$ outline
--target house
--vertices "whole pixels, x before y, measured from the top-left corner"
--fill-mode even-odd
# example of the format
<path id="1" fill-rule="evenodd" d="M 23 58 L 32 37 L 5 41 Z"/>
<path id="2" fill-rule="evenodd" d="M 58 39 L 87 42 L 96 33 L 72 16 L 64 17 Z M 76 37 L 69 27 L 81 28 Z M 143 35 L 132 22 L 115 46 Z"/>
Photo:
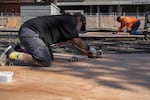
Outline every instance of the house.
<path id="1" fill-rule="evenodd" d="M 60 9 L 54 4 L 50 2 L 54 2 L 53 1 L 45 0 L 6 0 L 4 1 L 0 0 L 0 26 L 5 27 L 19 27 L 23 22 L 27 20 L 38 16 L 47 15 L 55 15 L 60 13 Z M 17 24 L 18 23 L 20 24 Z"/>
<path id="2" fill-rule="evenodd" d="M 113 12 L 120 13 L 135 13 L 137 14 L 144 13 L 144 10 L 146 6 L 150 6 L 150 0 L 57 0 L 57 6 L 63 11 L 69 10 L 74 11 L 72 10 L 77 10 L 81 11 L 81 10 L 85 13 L 113 13 Z"/>
<path id="3" fill-rule="evenodd" d="M 24 5 L 33 5 L 31 6 L 36 5 L 49 5 L 54 1 L 52 0 L 0 0 L 0 13 L 9 14 L 16 14 L 20 15 L 21 11 L 21 6 Z"/>
<path id="4" fill-rule="evenodd" d="M 2 15 L 6 13 L 16 14 L 23 17 L 23 22 L 26 20 L 36 16 L 57 14 L 61 11 L 60 10 L 63 12 L 67 12 L 71 13 L 78 12 L 86 14 L 87 23 L 87 27 L 90 29 L 104 28 L 109 27 L 107 28 L 112 28 L 117 27 L 115 19 L 117 15 L 128 15 L 132 16 L 137 17 L 141 20 L 142 24 L 141 26 L 143 27 L 144 20 L 144 16 L 145 8 L 148 6 L 150 6 L 150 0 L 4 0 L 0 0 L 0 12 Z M 3 23 L 5 21 L 0 21 L 1 22 Z M 54 3 L 55 3 L 55 5 L 51 4 Z M 90 16 L 93 15 L 95 16 Z"/>
<path id="5" fill-rule="evenodd" d="M 20 13 L 20 0 L 0 0 L 0 13 L 16 13 L 14 14 L 19 13 Z"/>

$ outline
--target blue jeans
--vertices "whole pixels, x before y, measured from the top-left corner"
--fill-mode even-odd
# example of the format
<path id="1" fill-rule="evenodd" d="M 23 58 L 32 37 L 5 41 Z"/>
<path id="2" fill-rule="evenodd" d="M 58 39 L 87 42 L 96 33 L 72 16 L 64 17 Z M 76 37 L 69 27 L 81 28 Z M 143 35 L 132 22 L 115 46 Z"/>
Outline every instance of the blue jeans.
<path id="1" fill-rule="evenodd" d="M 133 26 L 131 29 L 131 32 L 129 32 L 133 35 L 142 35 L 144 33 L 142 32 L 137 31 L 140 25 L 140 20 L 138 20 Z"/>
<path id="2" fill-rule="evenodd" d="M 25 48 L 28 53 L 32 55 L 33 59 L 37 61 L 39 63 L 47 67 L 51 65 L 52 57 L 48 48 L 44 42 L 40 37 L 39 39 L 39 34 L 27 27 L 24 27 L 24 26 L 20 28 L 19 34 L 19 38 L 21 42 L 21 43 Z"/>

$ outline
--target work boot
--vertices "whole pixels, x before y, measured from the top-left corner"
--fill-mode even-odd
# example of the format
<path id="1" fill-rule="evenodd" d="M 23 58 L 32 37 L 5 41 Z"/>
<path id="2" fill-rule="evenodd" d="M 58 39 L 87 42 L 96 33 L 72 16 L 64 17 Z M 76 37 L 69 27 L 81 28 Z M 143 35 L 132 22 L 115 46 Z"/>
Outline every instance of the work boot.
<path id="1" fill-rule="evenodd" d="M 0 66 L 5 66 L 8 62 L 9 60 L 8 55 L 15 50 L 11 47 L 13 46 L 8 46 L 5 50 L 0 56 Z"/>

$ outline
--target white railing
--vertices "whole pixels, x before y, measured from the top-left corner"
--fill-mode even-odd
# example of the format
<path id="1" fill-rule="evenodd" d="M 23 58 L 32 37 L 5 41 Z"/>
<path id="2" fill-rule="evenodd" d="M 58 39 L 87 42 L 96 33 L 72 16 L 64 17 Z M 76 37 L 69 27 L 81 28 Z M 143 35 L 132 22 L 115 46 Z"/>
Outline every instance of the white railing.
<path id="1" fill-rule="evenodd" d="M 97 30 L 104 29 L 114 29 L 118 28 L 119 24 L 116 20 L 117 16 L 121 14 L 109 13 L 99 13 L 91 14 L 91 13 L 89 14 L 85 13 L 87 23 L 86 28 L 88 30 L 99 29 Z M 0 27 L 1 31 L 3 29 L 11 28 L 18 29 L 23 22 L 34 17 L 30 16 L 32 17 L 26 16 L 28 17 L 24 16 L 20 16 L 19 14 L 5 14 L 1 13 L 0 16 Z M 131 13 L 125 13 L 122 15 L 126 16 L 130 16 L 138 18 L 141 22 L 140 28 L 143 28 L 144 27 L 145 19 L 144 14 L 138 14 L 138 15 Z"/>
<path id="2" fill-rule="evenodd" d="M 86 12 L 85 16 L 86 16 L 87 25 L 87 29 L 89 30 L 96 29 L 100 30 L 101 29 L 114 29 L 118 28 L 120 23 L 119 24 L 116 20 L 117 16 L 121 15 L 122 14 L 108 13 L 103 13 L 87 14 Z M 123 16 L 129 16 L 138 18 L 141 22 L 140 28 L 144 28 L 145 18 L 143 13 L 141 13 L 137 15 L 133 13 L 123 13 Z"/>
<path id="3" fill-rule="evenodd" d="M 14 13 L 16 14 L 12 13 L 0 13 L 0 29 L 4 29 L 11 28 L 18 29 L 20 27 L 21 21 L 22 20 L 20 16 L 21 15 Z"/>

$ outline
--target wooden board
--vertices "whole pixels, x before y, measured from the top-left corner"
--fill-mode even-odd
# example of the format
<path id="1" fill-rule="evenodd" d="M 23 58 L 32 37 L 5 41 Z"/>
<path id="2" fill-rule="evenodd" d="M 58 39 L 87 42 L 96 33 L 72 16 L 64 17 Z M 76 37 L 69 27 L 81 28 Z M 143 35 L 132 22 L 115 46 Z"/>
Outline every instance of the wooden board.
<path id="1" fill-rule="evenodd" d="M 130 35 L 129 33 L 121 32 L 117 34 L 112 34 L 112 32 L 88 32 L 84 34 L 79 34 L 79 37 L 84 38 L 144 38 L 144 35 Z"/>
<path id="2" fill-rule="evenodd" d="M 9 83 L 0 83 L 0 99 L 3 100 L 149 100 L 150 96 L 150 54 L 114 54 L 116 55 L 110 54 L 106 55 L 102 58 L 96 59 L 91 59 L 84 57 L 80 57 L 80 62 L 67 62 L 70 55 L 66 54 L 55 54 L 55 61 L 53 62 L 51 67 L 34 67 L 28 66 L 30 67 L 16 66 L 6 66 L 0 67 L 0 71 L 14 71 L 13 81 Z"/>

